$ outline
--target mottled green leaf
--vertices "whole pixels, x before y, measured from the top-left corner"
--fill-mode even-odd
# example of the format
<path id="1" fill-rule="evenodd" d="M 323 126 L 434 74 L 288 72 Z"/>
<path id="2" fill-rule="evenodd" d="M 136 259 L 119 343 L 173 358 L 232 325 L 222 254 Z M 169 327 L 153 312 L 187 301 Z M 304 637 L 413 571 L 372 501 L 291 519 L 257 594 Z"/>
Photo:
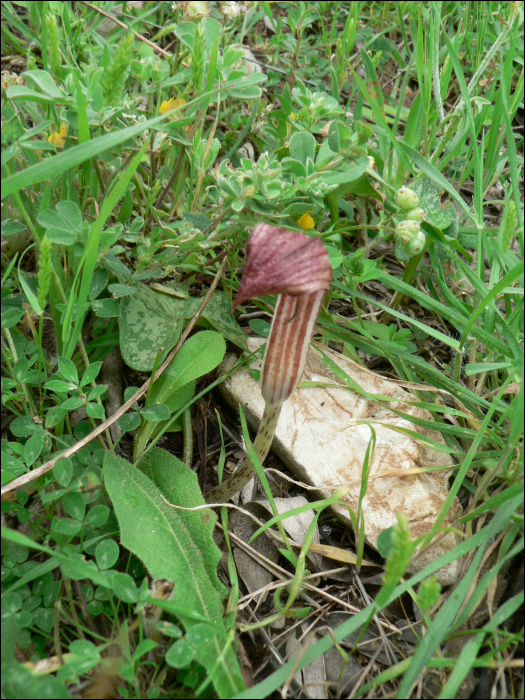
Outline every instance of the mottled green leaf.
<path id="1" fill-rule="evenodd" d="M 145 285 L 139 284 L 136 288 L 136 293 L 131 297 L 125 297 L 121 300 L 120 323 L 120 341 L 122 356 L 127 365 L 139 371 L 151 371 L 158 353 L 162 349 L 161 359 L 165 358 L 178 340 L 186 321 L 192 318 L 203 301 L 199 298 L 189 297 L 184 299 L 155 292 Z M 205 321 L 229 340 L 242 348 L 246 348 L 246 337 L 232 316 L 229 298 L 223 292 L 216 292 L 210 300 L 202 316 Z"/>
<path id="2" fill-rule="evenodd" d="M 456 210 L 451 201 L 447 198 L 442 201 L 445 190 L 426 175 L 422 175 L 417 179 L 410 183 L 410 189 L 417 193 L 419 197 L 419 205 L 424 211 L 426 215 L 426 221 L 439 229 L 448 236 L 453 238 L 457 238 L 459 228 Z"/>

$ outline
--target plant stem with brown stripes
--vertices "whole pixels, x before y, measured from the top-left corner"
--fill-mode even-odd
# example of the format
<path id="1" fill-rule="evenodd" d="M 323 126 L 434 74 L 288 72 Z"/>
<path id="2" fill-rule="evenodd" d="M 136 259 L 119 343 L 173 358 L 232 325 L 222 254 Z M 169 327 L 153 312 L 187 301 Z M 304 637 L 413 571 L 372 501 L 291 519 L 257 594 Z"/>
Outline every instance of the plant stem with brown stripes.
<path id="1" fill-rule="evenodd" d="M 247 245 L 247 265 L 235 302 L 235 306 L 252 297 L 274 293 L 279 294 L 266 349 L 261 375 L 261 392 L 266 404 L 254 445 L 254 449 L 261 464 L 267 455 L 271 445 L 283 403 L 289 398 L 302 376 L 316 322 L 324 296 L 332 281 L 332 270 L 324 244 L 320 239 L 259 223 L 253 230 Z M 245 486 L 255 474 L 255 468 L 248 456 L 238 469 L 227 481 L 211 490 L 206 496 L 207 503 L 225 502 Z"/>

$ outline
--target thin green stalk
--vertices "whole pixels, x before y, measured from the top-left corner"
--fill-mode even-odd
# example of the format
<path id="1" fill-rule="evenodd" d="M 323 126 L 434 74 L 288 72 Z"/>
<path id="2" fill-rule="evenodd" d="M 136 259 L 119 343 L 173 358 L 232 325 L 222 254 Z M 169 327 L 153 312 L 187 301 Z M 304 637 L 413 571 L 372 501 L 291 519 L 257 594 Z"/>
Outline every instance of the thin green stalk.
<path id="1" fill-rule="evenodd" d="M 26 396 L 30 411 L 31 418 L 38 414 L 38 412 L 34 403 L 32 395 L 25 383 L 19 383 L 22 391 Z M 9 346 L 13 359 L 15 366 L 19 358 L 13 340 L 12 336 L 8 328 L 4 328 L 3 330 Z"/>
<path id="2" fill-rule="evenodd" d="M 403 283 L 410 285 L 415 276 L 421 259 L 426 251 L 426 247 L 420 254 L 409 259 L 404 272 L 402 280 Z M 404 296 L 404 293 L 397 291 L 389 307 L 390 309 L 396 310 Z M 385 313 L 380 321 L 385 325 L 389 323 L 391 318 L 391 314 Z"/>
<path id="3" fill-rule="evenodd" d="M 238 137 L 234 143 L 230 148 L 224 157 L 225 160 L 229 160 L 231 157 L 237 150 L 242 143 L 244 139 L 250 131 L 254 120 L 257 114 L 260 101 L 260 98 L 258 98 L 251 112 L 241 133 Z"/>
<path id="4" fill-rule="evenodd" d="M 250 458 L 246 458 L 237 470 L 227 481 L 211 490 L 206 496 L 207 503 L 226 503 L 232 496 L 243 488 L 255 475 L 256 471 Z M 272 442 L 276 427 L 281 411 L 282 405 L 274 406 L 267 403 L 259 426 L 258 432 L 253 445 L 255 453 L 262 464 L 268 453 Z"/>
<path id="5" fill-rule="evenodd" d="M 439 124 L 441 124 L 445 118 L 441 93 L 441 89 L 439 65 L 439 45 L 440 25 L 439 16 L 441 9 L 441 2 L 434 2 L 432 5 L 434 16 L 433 37 L 432 46 L 432 58 L 433 88 Z"/>
<path id="6" fill-rule="evenodd" d="M 187 408 L 183 414 L 183 433 L 184 437 L 183 460 L 184 464 L 190 468 L 192 467 L 193 459 L 193 434 L 191 412 L 191 408 Z"/>
<path id="7" fill-rule="evenodd" d="M 326 198 L 330 212 L 330 218 L 333 226 L 339 224 L 339 214 L 338 199 L 331 193 L 326 196 Z"/>
<path id="8" fill-rule="evenodd" d="M 43 418 L 44 412 L 44 408 L 42 392 L 42 369 L 44 368 L 43 347 L 42 349 L 43 335 L 43 313 L 39 317 L 38 342 L 38 386 L 40 405 L 40 417 Z"/>

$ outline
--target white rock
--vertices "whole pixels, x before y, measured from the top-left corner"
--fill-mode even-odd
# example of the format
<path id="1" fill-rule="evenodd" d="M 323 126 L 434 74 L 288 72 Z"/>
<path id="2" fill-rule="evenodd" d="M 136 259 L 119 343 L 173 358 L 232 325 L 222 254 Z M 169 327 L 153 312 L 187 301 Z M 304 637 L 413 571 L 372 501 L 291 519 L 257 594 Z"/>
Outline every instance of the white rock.
<path id="1" fill-rule="evenodd" d="M 385 406 L 343 387 L 343 383 L 311 349 L 302 380 L 338 384 L 336 388 L 306 387 L 297 389 L 283 406 L 272 447 L 274 451 L 299 479 L 319 488 L 319 497 L 326 498 L 345 485 L 353 486 L 343 499 L 356 513 L 361 485 L 362 466 L 371 435 L 369 426 L 358 422 L 364 420 L 373 421 L 376 439 L 367 492 L 363 502 L 366 541 L 377 549 L 377 535 L 397 522 L 396 511 L 407 515 L 413 538 L 428 534 L 448 495 L 449 469 L 423 473 L 411 473 L 415 468 L 455 466 L 452 457 L 447 452 L 439 452 L 391 429 L 388 425 L 403 427 L 430 437 L 435 441 L 445 445 L 439 432 L 421 428 L 395 414 Z M 395 383 L 363 368 L 342 355 L 324 347 L 323 352 L 367 392 L 396 398 L 391 408 L 428 420 L 433 419 L 429 412 L 405 403 L 417 399 Z M 249 424 L 256 429 L 263 414 L 264 403 L 259 386 L 248 370 L 239 370 L 218 386 L 230 405 L 236 410 L 240 402 Z M 458 544 L 459 536 L 450 531 L 410 563 L 409 573 L 420 570 Z M 441 585 L 449 585 L 457 579 L 462 561 L 456 560 L 437 573 Z M 461 510 L 456 498 L 443 527 L 449 526 Z M 338 506 L 334 509 L 341 520 L 351 526 L 349 514 L 345 508 Z M 238 358 L 228 355 L 220 367 L 220 371 L 227 372 Z M 248 348 L 253 352 L 266 340 L 258 338 L 248 338 Z M 251 364 L 253 369 L 260 369 L 261 361 Z M 391 475 L 393 469 L 406 474 Z"/>

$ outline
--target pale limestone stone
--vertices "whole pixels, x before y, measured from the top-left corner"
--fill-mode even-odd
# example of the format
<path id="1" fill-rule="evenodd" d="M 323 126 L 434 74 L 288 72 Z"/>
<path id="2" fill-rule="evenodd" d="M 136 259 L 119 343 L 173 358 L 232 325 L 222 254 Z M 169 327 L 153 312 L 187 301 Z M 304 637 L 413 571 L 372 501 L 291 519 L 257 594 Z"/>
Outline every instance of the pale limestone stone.
<path id="1" fill-rule="evenodd" d="M 356 513 L 361 483 L 362 466 L 371 435 L 370 426 L 358 422 L 365 420 L 373 421 L 376 439 L 367 492 L 363 502 L 366 541 L 377 549 L 377 537 L 382 531 L 395 524 L 397 511 L 406 514 L 414 539 L 429 532 L 447 497 L 450 469 L 421 473 L 410 473 L 418 467 L 454 467 L 453 458 L 446 452 L 439 452 L 387 426 L 397 426 L 421 433 L 444 445 L 440 432 L 420 428 L 395 414 L 386 406 L 343 387 L 343 382 L 322 361 L 315 350 L 311 348 L 302 381 L 331 383 L 338 387 L 298 387 L 284 404 L 271 448 L 299 479 L 318 488 L 320 497 L 327 498 L 344 485 L 352 485 L 349 493 L 342 498 Z M 323 347 L 323 352 L 363 389 L 370 394 L 380 394 L 393 398 L 392 408 L 428 421 L 432 418 L 429 412 L 408 404 L 417 399 L 398 385 L 358 365 L 342 355 Z M 239 370 L 218 386 L 229 404 L 236 410 L 240 402 L 249 424 L 256 430 L 263 412 L 264 403 L 259 386 L 248 370 Z M 448 531 L 425 552 L 413 559 L 409 568 L 412 573 L 420 570 L 458 544 L 460 536 Z M 462 561 L 456 560 L 436 573 L 441 585 L 449 585 L 457 579 Z M 456 498 L 444 526 L 450 525 L 461 510 Z M 351 525 L 348 510 L 338 505 L 334 511 L 346 524 Z M 229 354 L 219 368 L 223 372 L 230 370 L 237 358 Z M 248 348 L 253 352 L 266 340 L 258 338 L 248 338 Z M 380 476 L 397 469 L 401 474 Z M 260 369 L 261 361 L 251 364 L 253 369 Z"/>

